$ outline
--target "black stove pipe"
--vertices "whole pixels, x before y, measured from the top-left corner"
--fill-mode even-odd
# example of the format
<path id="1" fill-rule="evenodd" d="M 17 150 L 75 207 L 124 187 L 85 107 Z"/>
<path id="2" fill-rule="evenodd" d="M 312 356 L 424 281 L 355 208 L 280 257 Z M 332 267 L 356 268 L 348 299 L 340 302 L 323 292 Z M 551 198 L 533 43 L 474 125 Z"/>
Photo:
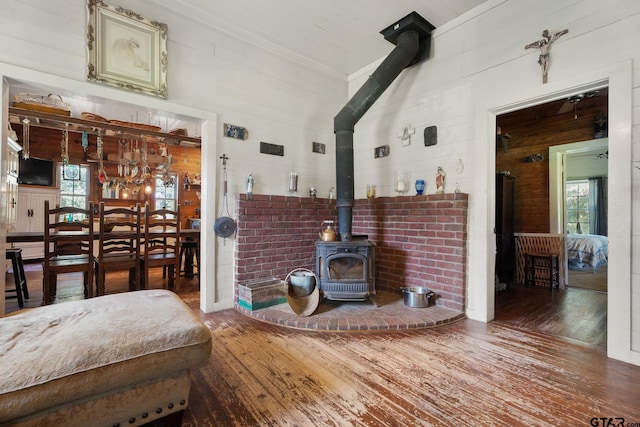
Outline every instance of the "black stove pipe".
<path id="1" fill-rule="evenodd" d="M 394 49 L 374 72 L 365 83 L 334 118 L 334 132 L 336 136 L 336 179 L 337 193 L 336 204 L 338 212 L 338 229 L 341 240 L 352 241 L 352 214 L 354 203 L 354 166 L 353 137 L 355 125 L 394 80 L 415 58 L 419 51 L 421 34 L 412 28 L 397 36 L 396 45 Z"/>

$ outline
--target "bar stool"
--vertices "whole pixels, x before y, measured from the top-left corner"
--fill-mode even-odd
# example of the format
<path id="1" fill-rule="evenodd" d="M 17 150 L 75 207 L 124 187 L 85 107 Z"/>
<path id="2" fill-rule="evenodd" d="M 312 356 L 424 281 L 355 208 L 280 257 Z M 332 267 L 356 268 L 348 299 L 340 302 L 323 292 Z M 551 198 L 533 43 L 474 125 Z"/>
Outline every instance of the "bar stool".
<path id="1" fill-rule="evenodd" d="M 195 240 L 180 240 L 180 276 L 185 277 L 193 277 L 194 271 L 198 278 L 198 282 L 200 285 L 200 276 L 199 272 L 200 258 L 199 242 Z M 194 256 L 196 262 L 194 265 Z"/>
<path id="2" fill-rule="evenodd" d="M 6 259 L 11 260 L 14 279 L 16 296 L 10 296 L 5 298 L 17 298 L 19 308 L 24 308 L 24 300 L 29 299 L 29 295 L 22 256 L 22 248 L 6 248 Z M 9 290 L 7 291 L 11 292 L 13 291 Z"/>
<path id="3" fill-rule="evenodd" d="M 534 285 L 536 281 L 543 280 L 549 284 L 549 289 L 552 290 L 559 287 L 559 259 L 558 255 L 545 253 L 527 253 L 525 256 L 525 286 Z"/>

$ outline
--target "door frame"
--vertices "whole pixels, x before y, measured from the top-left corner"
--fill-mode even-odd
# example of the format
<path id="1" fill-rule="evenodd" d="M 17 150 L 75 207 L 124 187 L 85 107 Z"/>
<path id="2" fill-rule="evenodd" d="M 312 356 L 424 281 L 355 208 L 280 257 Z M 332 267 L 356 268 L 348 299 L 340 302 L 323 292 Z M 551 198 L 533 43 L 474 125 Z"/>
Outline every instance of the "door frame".
<path id="1" fill-rule="evenodd" d="M 0 84 L 2 92 L 2 101 L 0 105 L 0 120 L 2 124 L 0 147 L 0 164 L 5 164 L 9 97 L 9 88 L 12 82 L 20 82 L 53 88 L 60 88 L 60 93 L 82 94 L 87 97 L 96 97 L 113 102 L 138 106 L 143 109 L 169 112 L 200 120 L 199 133 L 202 139 L 201 148 L 201 171 L 202 175 L 201 206 L 202 225 L 201 234 L 201 259 L 216 260 L 216 242 L 211 221 L 216 211 L 217 187 L 217 155 L 218 119 L 217 113 L 177 104 L 158 98 L 93 83 L 74 80 L 42 72 L 8 64 L 0 63 Z M 229 287 L 228 283 L 218 283 L 215 262 L 203 263 L 201 274 L 202 284 L 200 291 L 200 309 L 206 313 L 233 307 L 232 296 L 224 299 L 220 297 L 220 286 Z M 0 213 L 0 252 L 6 251 L 6 213 L 3 209 Z M 5 285 L 4 276 L 0 274 L 0 291 L 4 293 Z M 0 317 L 5 313 L 4 298 L 0 303 Z M 6 167 L 0 173 L 0 179 L 6 179 Z M 6 195 L 1 195 L 0 200 L 6 199 Z"/>
<path id="2" fill-rule="evenodd" d="M 550 202 L 549 206 L 550 224 L 550 233 L 566 234 L 566 199 L 565 195 L 566 177 L 566 156 L 569 154 L 584 153 L 598 149 L 608 147 L 608 138 L 590 140 L 553 146 L 549 147 L 549 190 Z"/>
<path id="3" fill-rule="evenodd" d="M 567 167 L 566 158 L 568 154 L 583 153 L 606 147 L 608 147 L 608 138 L 590 140 L 553 146 L 549 147 L 549 207 L 550 229 L 550 234 L 567 234 L 566 197 L 566 171 Z M 568 260 L 567 245 L 565 244 L 564 253 L 564 284 L 568 286 Z"/>
<path id="4" fill-rule="evenodd" d="M 478 137 L 474 151 L 476 172 L 474 214 L 470 219 L 469 260 L 469 277 L 474 279 L 474 285 L 469 287 L 467 317 L 487 322 L 493 320 L 495 313 L 495 291 L 494 272 L 496 243 L 492 232 L 495 219 L 495 192 L 489 190 L 495 188 L 495 138 L 496 116 L 535 105 L 563 98 L 589 90 L 605 86 L 609 86 L 609 189 L 616 189 L 609 192 L 609 219 L 611 224 L 617 224 L 610 232 L 610 255 L 609 282 L 613 284 L 608 291 L 607 353 L 609 357 L 640 365 L 640 353 L 631 348 L 631 206 L 632 157 L 631 144 L 632 108 L 632 79 L 633 69 L 631 60 L 618 63 L 589 71 L 564 80 L 534 87 L 525 91 L 487 100 L 476 107 L 475 126 Z"/>

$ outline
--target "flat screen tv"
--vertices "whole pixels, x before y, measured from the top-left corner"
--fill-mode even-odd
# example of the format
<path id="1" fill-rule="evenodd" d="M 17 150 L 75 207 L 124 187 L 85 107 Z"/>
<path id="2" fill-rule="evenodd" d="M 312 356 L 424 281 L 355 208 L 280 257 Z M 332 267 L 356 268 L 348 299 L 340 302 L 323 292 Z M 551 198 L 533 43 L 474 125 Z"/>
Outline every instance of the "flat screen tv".
<path id="1" fill-rule="evenodd" d="M 47 186 L 53 186 L 54 182 L 54 163 L 53 161 L 34 158 L 24 159 L 20 156 L 19 166 L 18 181 L 19 184 L 23 184 Z"/>

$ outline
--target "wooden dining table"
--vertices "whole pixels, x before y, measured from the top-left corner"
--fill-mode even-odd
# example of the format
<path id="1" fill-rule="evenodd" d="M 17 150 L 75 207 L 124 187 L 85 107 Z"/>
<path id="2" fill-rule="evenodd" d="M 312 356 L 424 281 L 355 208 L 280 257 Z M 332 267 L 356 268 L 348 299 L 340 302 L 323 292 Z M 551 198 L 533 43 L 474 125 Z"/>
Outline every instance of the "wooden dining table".
<path id="1" fill-rule="evenodd" d="M 6 243 L 19 243 L 40 242 L 44 242 L 44 232 L 6 232 Z M 199 241 L 200 237 L 200 229 L 181 229 L 180 234 L 181 238 L 190 239 Z M 73 231 L 60 231 L 57 235 L 67 235 L 70 237 L 77 237 L 79 233 L 85 233 L 87 232 Z M 117 235 L 118 231 L 110 231 L 109 236 Z M 99 233 L 94 233 L 94 240 L 99 240 Z"/>
<path id="2" fill-rule="evenodd" d="M 44 231 L 40 232 L 7 232 L 6 237 L 6 242 L 11 244 L 16 243 L 21 243 L 44 242 Z M 197 241 L 200 245 L 200 229 L 180 229 L 180 239 Z M 64 230 L 56 233 L 58 237 L 58 241 L 63 240 L 66 235 L 71 240 L 76 240 L 79 234 L 86 234 L 86 231 L 72 231 Z M 191 259 L 185 259 L 185 276 L 189 277 L 193 277 L 194 273 L 193 268 L 193 253 L 189 251 L 186 255 Z M 115 230 L 108 233 L 111 238 L 116 237 L 120 233 L 127 237 L 132 234 L 127 231 L 119 231 Z M 94 232 L 94 240 L 99 240 L 100 234 Z"/>
<path id="3" fill-rule="evenodd" d="M 40 242 L 44 242 L 44 232 L 7 232 L 6 239 L 7 243 L 21 243 Z"/>

